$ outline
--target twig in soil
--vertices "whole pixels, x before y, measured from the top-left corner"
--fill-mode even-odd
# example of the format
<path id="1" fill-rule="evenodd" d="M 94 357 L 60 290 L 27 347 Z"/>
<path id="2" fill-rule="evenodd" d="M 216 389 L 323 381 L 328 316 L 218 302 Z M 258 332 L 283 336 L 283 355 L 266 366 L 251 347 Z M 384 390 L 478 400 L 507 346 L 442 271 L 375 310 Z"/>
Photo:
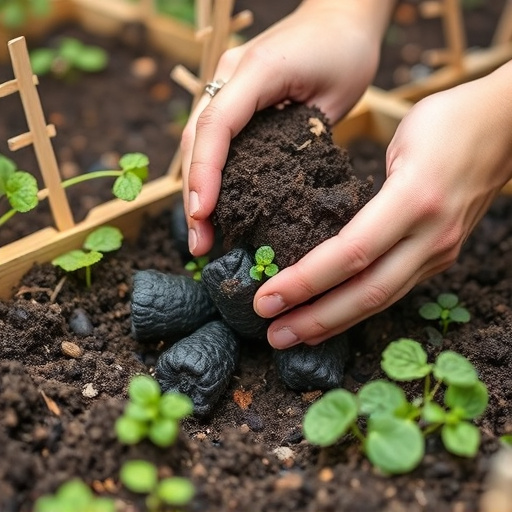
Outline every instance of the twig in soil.
<path id="1" fill-rule="evenodd" d="M 50 303 L 54 303 L 64 284 L 67 279 L 67 275 L 64 275 L 59 281 L 50 296 Z"/>

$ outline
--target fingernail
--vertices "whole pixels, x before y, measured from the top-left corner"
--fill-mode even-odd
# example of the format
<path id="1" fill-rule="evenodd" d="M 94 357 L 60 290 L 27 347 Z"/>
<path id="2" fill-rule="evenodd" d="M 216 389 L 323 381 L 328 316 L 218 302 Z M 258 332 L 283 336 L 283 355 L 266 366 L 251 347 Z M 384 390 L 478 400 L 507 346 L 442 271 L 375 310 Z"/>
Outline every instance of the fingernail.
<path id="1" fill-rule="evenodd" d="M 198 242 L 197 234 L 195 230 L 196 229 L 190 229 L 188 233 L 188 239 L 189 251 L 193 254 Z"/>
<path id="2" fill-rule="evenodd" d="M 259 315 L 265 318 L 272 317 L 285 310 L 287 307 L 282 298 L 279 294 L 274 294 L 270 295 L 264 296 L 259 299 L 256 304 L 256 310 Z"/>
<path id="3" fill-rule="evenodd" d="M 275 348 L 281 349 L 288 348 L 299 343 L 300 341 L 296 334 L 288 327 L 284 327 L 270 333 L 269 340 L 270 344 Z"/>
<path id="4" fill-rule="evenodd" d="M 193 217 L 199 210 L 200 208 L 199 196 L 198 196 L 197 192 L 193 191 L 192 190 L 189 194 L 189 205 L 188 203 L 189 211 L 189 215 Z"/>

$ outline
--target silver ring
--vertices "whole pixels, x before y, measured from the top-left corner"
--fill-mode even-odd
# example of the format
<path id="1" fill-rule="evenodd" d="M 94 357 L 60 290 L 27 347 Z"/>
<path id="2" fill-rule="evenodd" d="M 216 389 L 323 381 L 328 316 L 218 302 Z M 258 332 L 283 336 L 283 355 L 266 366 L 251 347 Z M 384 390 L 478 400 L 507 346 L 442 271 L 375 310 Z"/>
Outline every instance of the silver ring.
<path id="1" fill-rule="evenodd" d="M 212 99 L 215 96 L 225 83 L 223 80 L 215 80 L 210 82 L 209 82 L 205 85 L 204 90 L 204 92 L 208 93 Z"/>

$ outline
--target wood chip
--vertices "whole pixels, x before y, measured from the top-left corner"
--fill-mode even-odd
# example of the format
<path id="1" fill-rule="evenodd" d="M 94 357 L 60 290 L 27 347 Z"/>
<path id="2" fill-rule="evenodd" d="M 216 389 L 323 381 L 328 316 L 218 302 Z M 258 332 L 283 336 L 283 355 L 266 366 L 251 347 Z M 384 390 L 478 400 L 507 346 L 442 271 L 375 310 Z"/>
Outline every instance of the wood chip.
<path id="1" fill-rule="evenodd" d="M 327 132 L 326 131 L 325 125 L 323 123 L 320 119 L 316 118 L 309 118 L 308 122 L 311 127 L 310 130 L 314 135 L 319 136 L 323 133 Z"/>
<path id="2" fill-rule="evenodd" d="M 252 403 L 252 391 L 246 391 L 242 389 L 236 389 L 233 394 L 233 400 L 241 409 L 246 410 Z"/>
<path id="3" fill-rule="evenodd" d="M 47 407 L 51 412 L 57 416 L 60 416 L 61 413 L 59 408 L 55 401 L 46 395 L 44 391 L 41 390 L 40 392 L 45 402 Z"/>
<path id="4" fill-rule="evenodd" d="M 322 396 L 322 391 L 320 390 L 313 390 L 315 391 L 310 391 L 301 393 L 301 397 L 303 402 L 310 403 Z"/>

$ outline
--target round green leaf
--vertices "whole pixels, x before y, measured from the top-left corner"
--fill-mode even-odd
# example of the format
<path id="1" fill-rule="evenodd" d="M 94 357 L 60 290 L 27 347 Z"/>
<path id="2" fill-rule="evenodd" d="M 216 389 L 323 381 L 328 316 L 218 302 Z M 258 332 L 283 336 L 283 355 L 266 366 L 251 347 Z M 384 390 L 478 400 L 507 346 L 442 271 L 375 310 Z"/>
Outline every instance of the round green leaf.
<path id="1" fill-rule="evenodd" d="M 177 439 L 179 432 L 179 424 L 177 420 L 166 418 L 160 418 L 152 423 L 149 428 L 148 436 L 155 445 L 162 447 L 167 447 L 173 444 Z"/>
<path id="2" fill-rule="evenodd" d="M 125 407 L 124 415 L 125 415 L 137 421 L 142 422 L 148 422 L 153 420 L 157 417 L 159 412 L 156 404 L 142 404 L 131 401 Z"/>
<path id="3" fill-rule="evenodd" d="M 37 206 L 38 202 L 37 194 L 38 192 L 38 187 L 37 180 L 30 174 L 24 171 L 16 171 L 10 175 L 6 182 L 5 193 L 12 208 L 19 212 L 28 212 Z"/>
<path id="4" fill-rule="evenodd" d="M 389 474 L 399 474 L 411 471 L 420 463 L 424 454 L 424 438 L 420 429 L 417 424 L 409 420 L 394 417 L 387 414 L 383 414 L 370 417 L 368 425 L 368 433 L 365 445 L 365 450 L 370 461 L 382 471 Z"/>
<path id="5" fill-rule="evenodd" d="M 56 57 L 56 50 L 49 48 L 41 48 L 33 50 L 30 54 L 30 61 L 33 72 L 37 75 L 42 76 L 47 74 L 51 72 L 54 61 Z"/>
<path id="6" fill-rule="evenodd" d="M 80 53 L 74 56 L 73 64 L 80 70 L 88 72 L 98 72 L 106 68 L 108 61 L 108 55 L 102 48 L 90 46 L 85 46 Z"/>
<path id="7" fill-rule="evenodd" d="M 152 464 L 143 460 L 134 460 L 124 463 L 120 472 L 120 480 L 130 491 L 137 493 L 149 493 L 154 490 L 158 482 L 157 468 Z"/>
<path id="8" fill-rule="evenodd" d="M 450 310 L 449 317 L 450 320 L 455 322 L 462 323 L 466 323 L 470 321 L 471 317 L 471 316 L 468 310 L 460 306 L 457 306 Z"/>
<path id="9" fill-rule="evenodd" d="M 422 417 L 424 421 L 430 424 L 435 424 L 444 422 L 446 418 L 446 411 L 438 404 L 434 402 L 427 402 L 422 410 Z"/>
<path id="10" fill-rule="evenodd" d="M 135 152 L 137 153 L 128 153 L 122 156 L 119 161 L 119 164 L 122 170 L 135 172 L 139 169 L 147 168 L 149 164 L 149 160 L 146 154 Z"/>
<path id="11" fill-rule="evenodd" d="M 53 266 L 58 266 L 69 272 L 75 271 L 79 269 L 93 265 L 101 260 L 103 256 L 101 253 L 95 251 L 85 252 L 81 250 L 73 250 L 55 258 L 52 262 Z"/>
<path id="12" fill-rule="evenodd" d="M 357 418 L 357 402 L 355 396 L 349 392 L 343 389 L 335 389 L 328 392 L 316 402 L 311 405 L 305 415 L 303 423 L 303 428 L 305 437 L 310 443 L 321 446 L 328 446 L 333 444 L 344 434 Z"/>
<path id="13" fill-rule="evenodd" d="M 480 443 L 480 433 L 477 427 L 469 422 L 462 421 L 453 425 L 444 425 L 441 431 L 441 438 L 446 449 L 450 452 L 456 455 L 468 457 L 473 457 L 477 454 Z"/>
<path id="14" fill-rule="evenodd" d="M 116 227 L 110 226 L 102 226 L 91 232 L 87 237 L 84 243 L 84 248 L 93 251 L 97 251 L 102 253 L 116 250 L 121 247 L 123 238 L 122 232 Z"/>
<path id="15" fill-rule="evenodd" d="M 76 478 L 62 484 L 57 491 L 56 496 L 61 503 L 68 503 L 73 506 L 73 510 L 87 510 L 88 505 L 93 502 L 94 496 L 91 490 L 82 480 Z"/>
<path id="16" fill-rule="evenodd" d="M 195 493 L 195 489 L 192 483 L 188 479 L 181 477 L 170 477 L 162 480 L 157 487 L 157 495 L 165 504 L 173 506 L 186 506 L 191 500 Z"/>
<path id="17" fill-rule="evenodd" d="M 419 310 L 419 313 L 422 318 L 429 320 L 435 320 L 441 318 L 442 308 L 437 303 L 429 302 L 422 305 Z"/>
<path id="18" fill-rule="evenodd" d="M 15 163 L 10 159 L 0 154 L 0 197 L 5 195 L 8 178 L 16 171 L 17 167 Z"/>
<path id="19" fill-rule="evenodd" d="M 260 281 L 262 280 L 263 274 L 262 270 L 259 270 L 258 266 L 252 266 L 250 269 L 249 274 L 250 272 L 250 277 L 255 280 Z"/>
<path id="20" fill-rule="evenodd" d="M 12 28 L 20 27 L 24 23 L 26 19 L 25 13 L 22 2 L 16 1 L 18 2 L 10 2 L 2 8 L 2 12 L 3 16 L 2 20 L 4 25 L 7 27 Z"/>
<path id="21" fill-rule="evenodd" d="M 271 264 L 275 256 L 274 250 L 269 246 L 260 246 L 256 251 L 255 256 L 255 260 L 257 264 L 265 266 Z"/>
<path id="22" fill-rule="evenodd" d="M 114 185 L 112 190 L 114 195 L 118 198 L 127 201 L 132 201 L 137 198 L 142 189 L 143 184 L 141 179 L 133 172 L 129 171 L 130 172 L 125 172 L 115 180 Z"/>
<path id="23" fill-rule="evenodd" d="M 161 399 L 159 408 L 161 416 L 171 419 L 180 420 L 192 414 L 194 409 L 192 400 L 186 395 L 174 392 L 164 393 Z"/>
<path id="24" fill-rule="evenodd" d="M 118 440 L 122 443 L 128 445 L 132 445 L 136 444 L 146 437 L 147 431 L 146 424 L 131 417 L 124 415 L 118 418 L 115 423 L 115 430 Z"/>
<path id="25" fill-rule="evenodd" d="M 402 338 L 401 339 L 391 342 L 383 352 L 382 357 L 381 367 L 390 378 L 399 381 L 408 381 L 425 377 L 431 372 L 432 365 L 427 363 L 427 355 L 421 344 L 412 339 Z"/>
<path id="26" fill-rule="evenodd" d="M 62 505 L 56 497 L 49 495 L 44 495 L 36 500 L 34 508 L 34 512 L 67 512 L 63 509 Z"/>
<path id="27" fill-rule="evenodd" d="M 359 391 L 357 395 L 359 402 L 359 410 L 361 414 L 370 415 L 379 412 L 387 412 L 392 413 L 407 402 L 405 395 L 402 389 L 390 382 L 383 380 L 375 380 L 364 385 Z"/>
<path id="28" fill-rule="evenodd" d="M 472 386 L 479 380 L 475 369 L 469 360 L 463 356 L 455 352 L 447 350 L 439 354 L 436 360 L 433 371 L 435 377 L 449 385 L 464 386 Z"/>
<path id="29" fill-rule="evenodd" d="M 279 269 L 279 268 L 276 264 L 272 263 L 266 266 L 264 271 L 265 273 L 268 277 L 272 277 L 278 273 Z"/>
<path id="30" fill-rule="evenodd" d="M 133 401 L 144 406 L 145 405 L 157 404 L 159 402 L 161 395 L 160 387 L 156 380 L 148 375 L 137 375 L 131 379 L 128 390 L 128 394 Z"/>
<path id="31" fill-rule="evenodd" d="M 449 386 L 446 391 L 444 397 L 444 401 L 447 406 L 453 409 L 457 408 L 464 411 L 463 418 L 466 419 L 472 419 L 481 415 L 486 409 L 488 402 L 488 393 L 487 388 L 483 382 L 479 381 L 470 386 L 464 386 L 464 387 L 453 385 Z"/>
<path id="32" fill-rule="evenodd" d="M 85 512 L 115 512 L 116 508 L 114 500 L 109 498 L 103 497 L 97 497 L 94 501 Z"/>
<path id="33" fill-rule="evenodd" d="M 442 293 L 437 297 L 437 301 L 440 306 L 444 309 L 452 309 L 458 304 L 459 300 L 457 296 L 457 295 L 450 293 Z"/>

